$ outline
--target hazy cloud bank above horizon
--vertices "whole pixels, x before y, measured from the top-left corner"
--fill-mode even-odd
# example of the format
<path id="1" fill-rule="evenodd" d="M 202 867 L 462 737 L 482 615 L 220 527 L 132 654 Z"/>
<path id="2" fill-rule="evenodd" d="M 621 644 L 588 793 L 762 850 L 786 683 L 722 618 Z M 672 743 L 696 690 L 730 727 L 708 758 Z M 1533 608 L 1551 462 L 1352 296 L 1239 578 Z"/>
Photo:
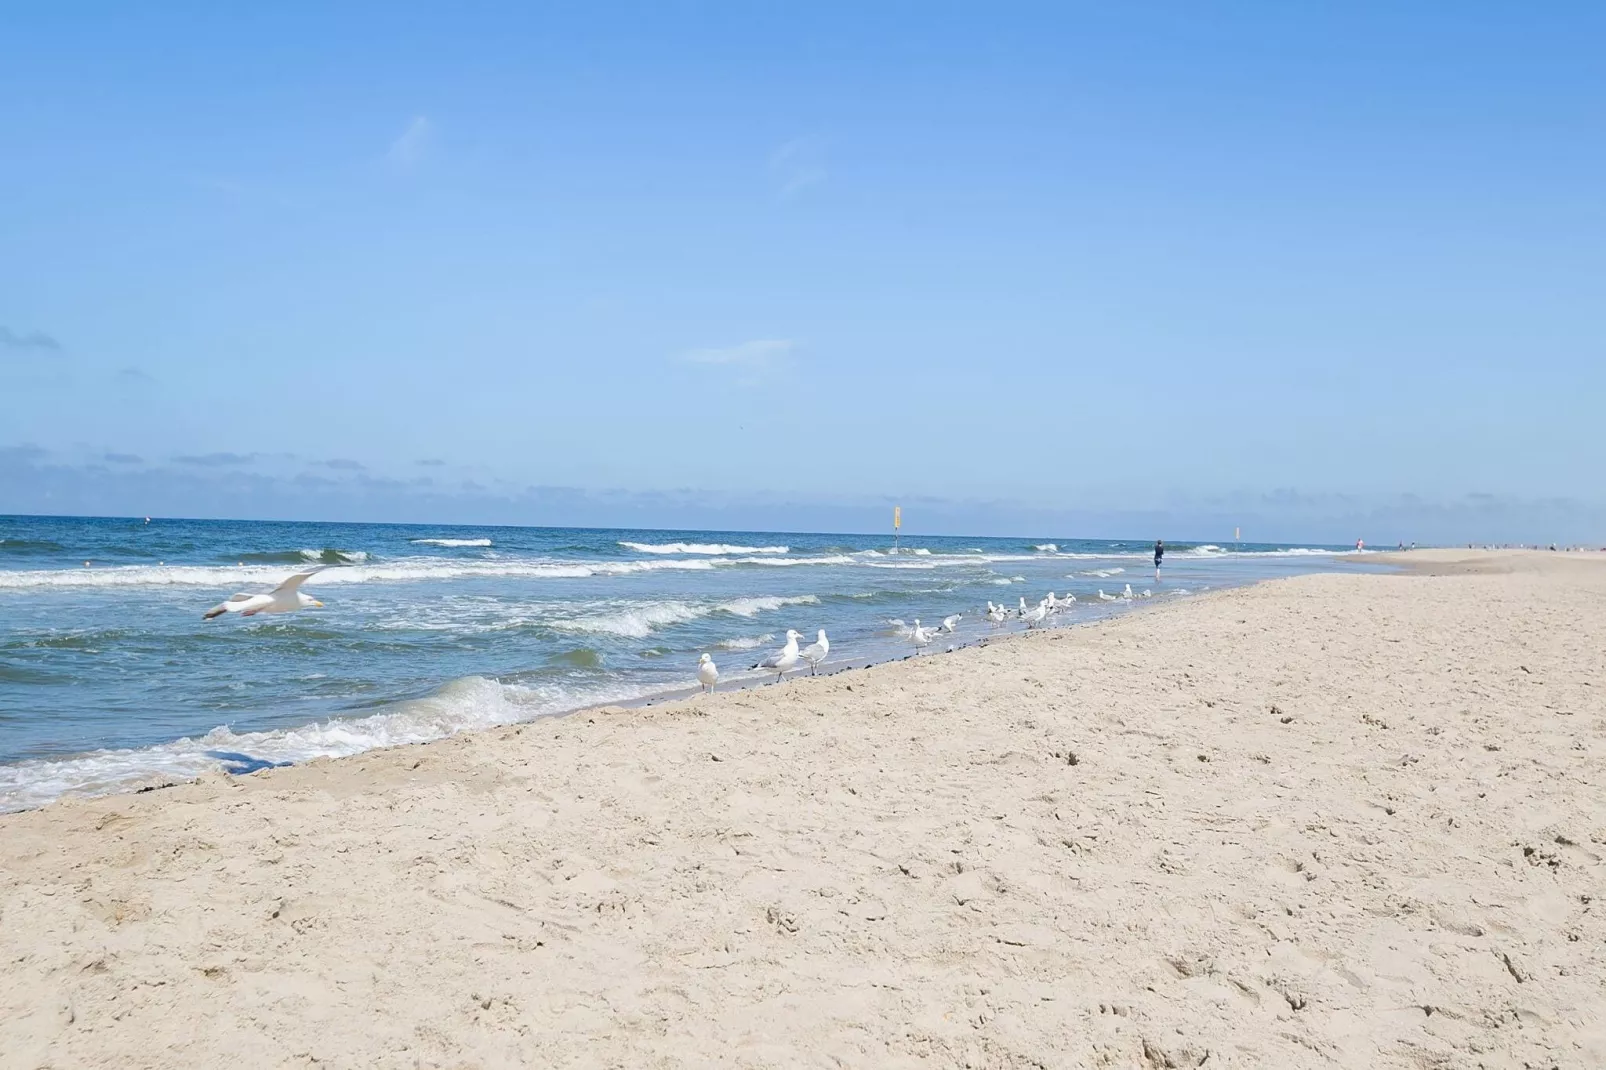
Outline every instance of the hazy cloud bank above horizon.
<path id="1" fill-rule="evenodd" d="M 913 496 L 840 496 L 686 489 L 646 491 L 518 484 L 486 477 L 384 476 L 346 459 L 311 461 L 227 453 L 180 457 L 147 463 L 132 454 L 105 453 L 83 461 L 25 444 L 0 448 L 0 514 L 149 515 L 234 518 L 778 531 L 875 531 L 887 528 L 891 504 L 902 504 L 908 533 L 1227 540 L 1241 527 L 1245 541 L 1286 541 L 1339 545 L 1361 538 L 1376 546 L 1399 540 L 1447 544 L 1474 542 L 1606 542 L 1606 503 L 1488 494 L 1454 496 L 1305 494 L 1290 489 L 1203 496 L 1172 494 L 1158 501 L 1118 500 L 1067 495 L 1066 504 Z"/>

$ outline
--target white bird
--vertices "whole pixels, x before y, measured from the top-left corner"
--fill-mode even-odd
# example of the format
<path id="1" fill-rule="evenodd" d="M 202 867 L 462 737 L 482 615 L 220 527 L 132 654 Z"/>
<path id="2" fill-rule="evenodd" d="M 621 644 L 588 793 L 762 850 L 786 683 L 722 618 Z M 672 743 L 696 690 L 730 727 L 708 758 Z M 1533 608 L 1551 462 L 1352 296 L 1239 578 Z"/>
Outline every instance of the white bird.
<path id="1" fill-rule="evenodd" d="M 1116 596 L 1107 594 L 1100 588 L 1097 593 L 1097 596 L 1100 601 L 1112 601 L 1117 600 Z"/>
<path id="2" fill-rule="evenodd" d="M 1123 593 L 1120 597 L 1124 600 L 1131 601 L 1134 596 L 1130 583 L 1126 583 Z"/>
<path id="3" fill-rule="evenodd" d="M 1141 593 L 1141 597 L 1146 598 L 1152 597 L 1152 589 L 1144 589 Z"/>
<path id="4" fill-rule="evenodd" d="M 794 630 L 789 629 L 786 634 L 786 644 L 782 649 L 771 654 L 752 668 L 777 672 L 777 683 L 783 678 L 785 673 L 795 667 L 800 657 L 798 643 L 802 636 Z"/>
<path id="5" fill-rule="evenodd" d="M 914 620 L 914 625 L 911 635 L 911 639 L 918 653 L 931 643 L 931 633 L 923 629 L 918 618 Z"/>
<path id="6" fill-rule="evenodd" d="M 813 676 L 818 665 L 828 654 L 830 647 L 825 630 L 819 628 L 817 641 L 801 651 L 801 657 L 810 664 L 811 674 Z"/>
<path id="7" fill-rule="evenodd" d="M 238 613 L 245 617 L 261 614 L 275 614 L 292 612 L 304 608 L 323 607 L 323 603 L 301 592 L 299 588 L 308 578 L 332 566 L 324 565 L 291 576 L 269 593 L 237 593 L 224 602 L 206 611 L 202 619 L 210 620 L 227 613 Z"/>
<path id="8" fill-rule="evenodd" d="M 1046 599 L 1039 603 L 1037 607 L 1026 614 L 1023 618 L 1029 628 L 1041 624 L 1048 614 L 1048 605 Z"/>
<path id="9" fill-rule="evenodd" d="M 962 615 L 956 614 L 946 617 L 942 622 L 942 626 L 943 630 L 949 633 L 955 632 L 959 623 L 962 619 Z"/>
<path id="10" fill-rule="evenodd" d="M 987 614 L 988 620 L 996 626 L 1000 626 L 1005 622 L 1007 611 L 1002 605 L 994 605 L 989 601 Z"/>
<path id="11" fill-rule="evenodd" d="M 705 692 L 713 692 L 719 677 L 719 672 L 709 653 L 704 652 L 700 655 L 696 674 L 699 682 Z"/>
<path id="12" fill-rule="evenodd" d="M 1050 613 L 1054 613 L 1058 612 L 1062 605 L 1061 601 L 1057 598 L 1055 592 L 1050 591 L 1045 601 Z"/>
<path id="13" fill-rule="evenodd" d="M 1029 612 L 1025 602 L 1024 596 L 1019 597 L 1019 606 L 1017 612 L 1018 618 L 1024 620 Z"/>

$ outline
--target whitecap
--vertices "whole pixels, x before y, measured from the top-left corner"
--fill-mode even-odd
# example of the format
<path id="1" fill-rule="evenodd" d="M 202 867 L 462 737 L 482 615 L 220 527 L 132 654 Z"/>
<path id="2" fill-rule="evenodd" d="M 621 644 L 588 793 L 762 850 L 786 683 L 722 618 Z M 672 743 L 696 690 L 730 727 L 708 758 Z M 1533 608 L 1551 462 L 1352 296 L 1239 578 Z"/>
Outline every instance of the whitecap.
<path id="1" fill-rule="evenodd" d="M 378 564 L 337 567 L 316 574 L 307 585 L 491 577 L 555 579 L 627 574 L 658 570 L 704 570 L 714 568 L 719 561 L 703 559 L 648 561 L 561 561 L 549 559 L 522 560 L 454 561 L 439 557 L 403 558 Z M 183 586 L 214 587 L 248 584 L 275 585 L 285 579 L 285 565 L 214 566 L 133 566 L 46 570 L 0 570 L 0 589 L 67 587 Z"/>
<path id="2" fill-rule="evenodd" d="M 745 554 L 786 554 L 790 552 L 789 546 L 749 546 L 722 544 L 706 544 L 677 542 L 662 544 L 639 543 L 621 540 L 618 545 L 637 553 L 719 556 Z"/>
<path id="3" fill-rule="evenodd" d="M 765 646 L 774 641 L 775 637 L 773 633 L 767 633 L 757 636 L 728 638 L 717 644 L 720 648 L 733 651 L 754 649 Z"/>
<path id="4" fill-rule="evenodd" d="M 449 548 L 488 547 L 493 545 L 492 539 L 486 538 L 462 539 L 446 538 L 419 538 L 410 540 L 411 544 L 426 545 L 431 545 Z"/>
<path id="5" fill-rule="evenodd" d="M 555 629 L 594 634 L 608 634 L 631 638 L 646 638 L 658 629 L 722 613 L 747 618 L 788 606 L 819 604 L 819 599 L 812 595 L 790 597 L 753 597 L 718 603 L 694 603 L 682 601 L 665 601 L 634 603 L 594 603 L 580 607 L 583 615 L 549 619 L 544 622 Z"/>

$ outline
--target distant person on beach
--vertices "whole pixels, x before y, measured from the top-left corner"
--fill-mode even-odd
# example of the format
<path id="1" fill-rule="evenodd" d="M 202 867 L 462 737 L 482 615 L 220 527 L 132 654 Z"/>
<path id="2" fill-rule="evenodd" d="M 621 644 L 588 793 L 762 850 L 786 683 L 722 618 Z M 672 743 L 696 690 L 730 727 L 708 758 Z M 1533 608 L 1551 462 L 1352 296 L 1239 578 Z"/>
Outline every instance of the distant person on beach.
<path id="1" fill-rule="evenodd" d="M 1162 559 L 1165 551 L 1163 540 L 1157 540 L 1154 549 L 1154 556 L 1155 578 L 1157 582 L 1160 580 L 1160 572 L 1162 563 Z"/>

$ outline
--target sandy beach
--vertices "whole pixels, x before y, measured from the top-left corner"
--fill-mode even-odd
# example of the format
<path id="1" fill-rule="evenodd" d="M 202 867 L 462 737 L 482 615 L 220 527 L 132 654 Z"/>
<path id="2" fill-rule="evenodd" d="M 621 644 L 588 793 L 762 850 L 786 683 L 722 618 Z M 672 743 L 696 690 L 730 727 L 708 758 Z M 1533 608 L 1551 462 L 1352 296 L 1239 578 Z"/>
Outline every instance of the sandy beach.
<path id="1" fill-rule="evenodd" d="M 1156 606 L 1097 626 L 1057 630 L 858 671 L 640 709 L 609 709 L 385 751 L 0 816 L 0 1066 L 9 1067 L 1303 1067 L 1603 1067 L 1606 1057 L 1606 555 L 1414 551 L 1400 575 L 1308 575 Z"/>

